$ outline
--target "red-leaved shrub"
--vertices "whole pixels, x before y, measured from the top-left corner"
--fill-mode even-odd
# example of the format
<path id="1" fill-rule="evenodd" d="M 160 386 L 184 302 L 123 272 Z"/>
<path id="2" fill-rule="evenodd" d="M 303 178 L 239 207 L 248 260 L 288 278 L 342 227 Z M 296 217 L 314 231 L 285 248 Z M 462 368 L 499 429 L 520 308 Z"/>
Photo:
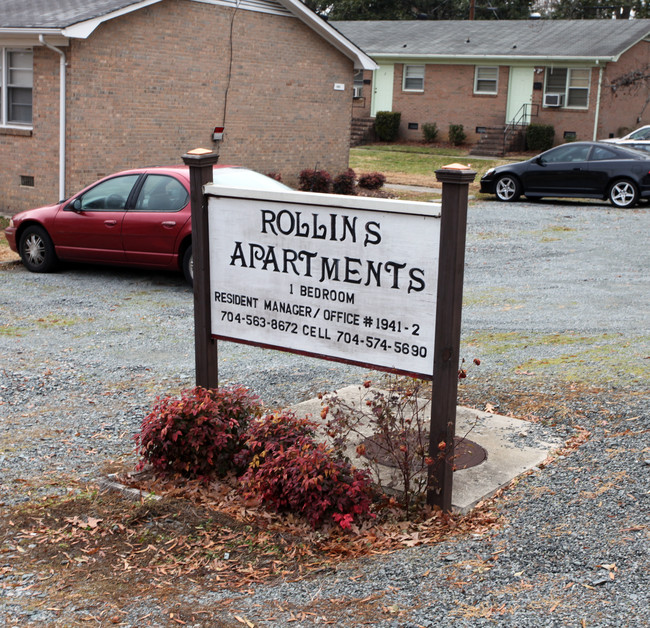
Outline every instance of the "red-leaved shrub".
<path id="1" fill-rule="evenodd" d="M 251 453 L 250 466 L 240 480 L 242 490 L 247 497 L 256 496 L 264 503 L 278 511 L 290 511 L 305 517 L 314 528 L 319 527 L 328 520 L 332 520 L 344 528 L 349 528 L 355 518 L 368 515 L 372 496 L 369 474 L 365 471 L 354 469 L 350 464 L 323 443 L 316 443 L 313 438 L 317 425 L 305 419 L 298 419 L 289 412 L 262 418 L 250 426 L 247 444 Z"/>
<path id="2" fill-rule="evenodd" d="M 386 177 L 382 173 L 376 172 L 365 174 L 359 177 L 358 184 L 360 187 L 371 190 L 375 190 L 381 188 L 386 181 Z"/>
<path id="3" fill-rule="evenodd" d="M 299 190 L 304 191 L 323 193 L 327 193 L 330 191 L 331 183 L 331 176 L 327 171 L 323 170 L 305 169 L 299 173 Z"/>
<path id="4" fill-rule="evenodd" d="M 355 184 L 355 180 L 356 176 L 354 170 L 349 167 L 346 171 L 336 176 L 333 181 L 332 186 L 332 191 L 334 194 L 349 195 L 356 195 Z"/>
<path id="5" fill-rule="evenodd" d="M 138 453 L 143 457 L 137 468 L 142 469 L 147 462 L 158 472 L 164 474 L 178 473 L 188 477 L 206 480 L 215 476 L 222 476 L 231 471 L 243 471 L 236 463 L 235 456 L 242 448 L 246 438 L 245 433 L 251 418 L 261 415 L 261 406 L 258 398 L 245 387 L 235 386 L 215 389 L 197 387 L 182 392 L 180 398 L 165 397 L 157 399 L 153 409 L 142 421 L 141 430 L 135 437 Z"/>

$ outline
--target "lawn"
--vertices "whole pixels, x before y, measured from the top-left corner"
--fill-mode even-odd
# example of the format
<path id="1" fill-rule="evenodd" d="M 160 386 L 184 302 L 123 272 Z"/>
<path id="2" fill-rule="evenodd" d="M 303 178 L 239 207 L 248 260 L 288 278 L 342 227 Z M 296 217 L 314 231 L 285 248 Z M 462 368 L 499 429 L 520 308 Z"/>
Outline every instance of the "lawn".
<path id="1" fill-rule="evenodd" d="M 489 168 L 513 161 L 499 158 L 487 158 L 471 156 L 466 149 L 397 144 L 371 144 L 350 149 L 350 166 L 357 174 L 377 171 L 385 175 L 388 183 L 413 185 L 431 187 L 439 187 L 436 181 L 435 171 L 446 165 L 457 163 L 469 166 L 477 172 L 476 181 L 469 187 L 472 193 L 478 193 L 480 178 Z"/>

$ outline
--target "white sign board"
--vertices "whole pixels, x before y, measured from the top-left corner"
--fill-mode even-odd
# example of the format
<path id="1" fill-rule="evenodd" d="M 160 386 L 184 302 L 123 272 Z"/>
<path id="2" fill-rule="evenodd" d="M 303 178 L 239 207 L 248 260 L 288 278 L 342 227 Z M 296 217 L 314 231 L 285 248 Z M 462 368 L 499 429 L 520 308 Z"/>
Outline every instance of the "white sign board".
<path id="1" fill-rule="evenodd" d="M 440 227 L 439 207 L 429 204 L 299 192 L 259 192 L 208 185 L 209 241 L 211 332 L 215 338 L 254 344 L 425 377 L 432 377 Z"/>

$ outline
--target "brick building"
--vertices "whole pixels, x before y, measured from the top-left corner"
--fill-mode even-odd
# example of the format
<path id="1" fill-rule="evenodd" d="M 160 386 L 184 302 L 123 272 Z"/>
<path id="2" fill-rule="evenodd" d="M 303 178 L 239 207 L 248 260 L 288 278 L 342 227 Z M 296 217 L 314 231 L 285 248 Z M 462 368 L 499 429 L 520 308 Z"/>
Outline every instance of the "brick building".
<path id="1" fill-rule="evenodd" d="M 353 114 L 357 118 L 372 117 L 379 111 L 397 111 L 401 113 L 401 139 L 422 140 L 422 124 L 436 123 L 442 140 L 446 139 L 449 124 L 462 124 L 470 144 L 485 139 L 492 130 L 503 136 L 507 126 L 522 127 L 530 122 L 553 125 L 557 144 L 572 138 L 590 140 L 616 136 L 650 122 L 649 86 L 650 64 L 650 20 L 530 20 L 526 21 L 364 21 L 332 22 L 333 26 L 372 57 L 380 67 L 376 71 L 357 74 Z M 635 72 L 642 79 L 630 82 Z"/>
<path id="2" fill-rule="evenodd" d="M 264 172 L 279 172 L 288 183 L 304 168 L 318 166 L 337 174 L 348 166 L 353 74 L 355 70 L 375 68 L 371 59 L 297 0 L 26 0 L 2 0 L 0 14 L 0 210 L 11 212 L 59 200 L 102 176 L 124 168 L 146 165 L 180 163 L 181 154 L 194 147 L 211 147 L 214 126 L 225 126 L 219 162 L 243 165 Z"/>

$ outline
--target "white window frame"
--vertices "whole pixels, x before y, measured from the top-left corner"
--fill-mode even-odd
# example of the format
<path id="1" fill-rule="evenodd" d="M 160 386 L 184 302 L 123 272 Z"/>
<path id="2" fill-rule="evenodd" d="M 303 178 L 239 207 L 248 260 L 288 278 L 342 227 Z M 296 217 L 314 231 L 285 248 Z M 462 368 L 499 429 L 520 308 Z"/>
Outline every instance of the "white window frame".
<path id="1" fill-rule="evenodd" d="M 426 66 L 422 64 L 404 64 L 403 75 L 403 81 L 402 90 L 406 92 L 423 92 L 424 88 L 425 70 Z M 421 87 L 407 87 L 407 80 L 421 80 Z"/>
<path id="2" fill-rule="evenodd" d="M 26 129 L 31 129 L 33 125 L 33 48 L 0 47 L 0 127 Z M 10 93 L 13 88 L 20 89 L 31 89 L 31 109 L 32 113 L 29 122 L 11 121 L 9 119 Z M 29 53 L 32 57 L 32 64 L 29 70 L 31 73 L 31 83 L 29 86 L 25 85 L 13 85 L 9 82 L 11 69 L 9 64 L 9 60 L 11 53 Z"/>
<path id="3" fill-rule="evenodd" d="M 558 70 L 564 69 L 566 72 L 563 89 L 553 88 L 549 89 L 548 84 L 548 79 L 550 72 L 553 68 L 548 68 L 545 77 L 544 94 L 551 93 L 560 93 L 563 97 L 563 101 L 562 108 L 579 109 L 585 110 L 589 108 L 589 103 L 591 87 L 591 68 L 587 68 L 567 67 L 568 68 L 555 68 Z M 585 104 L 570 104 L 571 97 L 576 95 L 577 92 L 586 92 Z M 578 75 L 586 72 L 586 86 L 580 86 L 571 84 L 584 78 Z"/>
<path id="4" fill-rule="evenodd" d="M 499 66 L 475 66 L 474 89 L 474 94 L 483 95 L 494 95 L 498 94 L 498 90 Z M 489 82 L 494 84 L 494 88 L 490 90 L 486 89 L 480 89 L 479 87 L 480 83 L 487 83 Z M 486 77 L 481 75 L 481 71 L 486 71 L 488 70 L 495 75 Z"/>

